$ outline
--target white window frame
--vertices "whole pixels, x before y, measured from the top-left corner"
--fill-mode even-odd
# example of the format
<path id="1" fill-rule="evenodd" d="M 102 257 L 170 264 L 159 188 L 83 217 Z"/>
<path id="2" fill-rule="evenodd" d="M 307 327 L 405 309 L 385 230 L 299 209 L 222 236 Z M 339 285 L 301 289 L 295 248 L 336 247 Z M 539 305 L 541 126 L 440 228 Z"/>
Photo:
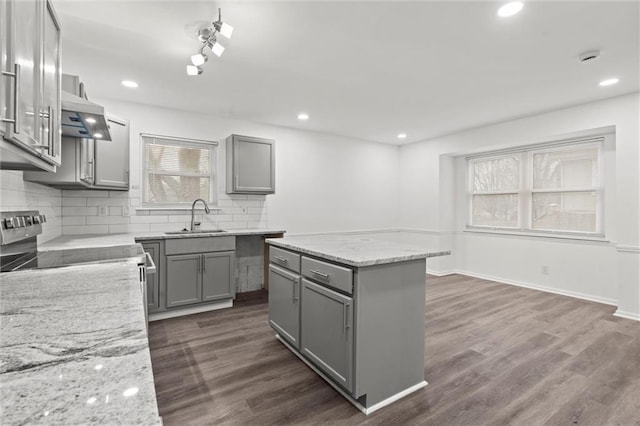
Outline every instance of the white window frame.
<path id="1" fill-rule="evenodd" d="M 471 231 L 512 234 L 517 234 L 571 238 L 582 238 L 600 240 L 605 239 L 605 220 L 604 216 L 605 206 L 605 174 L 603 149 L 605 141 L 605 135 L 592 137 L 525 146 L 514 149 L 486 152 L 465 157 L 467 161 L 466 173 L 467 177 L 467 221 L 465 229 Z M 473 195 L 479 195 L 473 191 L 474 170 L 473 166 L 475 162 L 502 158 L 519 155 L 520 161 L 520 187 L 518 191 L 498 191 L 485 194 L 518 194 L 518 227 L 505 227 L 485 225 L 472 225 L 473 215 Z M 598 168 L 598 181 L 595 187 L 559 189 L 533 189 L 533 158 L 534 154 L 593 148 L 597 148 Z M 563 230 L 533 229 L 532 205 L 534 193 L 550 193 L 551 192 L 595 192 L 597 197 L 596 206 L 596 228 L 594 232 Z"/>
<path id="2" fill-rule="evenodd" d="M 210 170 L 210 191 L 208 204 L 210 207 L 217 206 L 217 180 L 218 175 L 216 167 L 217 163 L 217 153 L 218 141 L 202 140 L 160 135 L 140 133 L 141 149 L 141 193 L 140 198 L 143 209 L 190 209 L 194 200 L 187 202 L 168 202 L 166 203 L 145 201 L 145 195 L 147 191 L 147 175 L 149 171 L 146 162 L 146 151 L 147 145 L 152 144 L 154 140 L 162 141 L 162 144 L 202 149 L 205 148 L 209 150 Z M 184 172 L 184 176 L 193 175 Z M 181 175 L 178 173 L 172 173 L 172 175 Z"/>

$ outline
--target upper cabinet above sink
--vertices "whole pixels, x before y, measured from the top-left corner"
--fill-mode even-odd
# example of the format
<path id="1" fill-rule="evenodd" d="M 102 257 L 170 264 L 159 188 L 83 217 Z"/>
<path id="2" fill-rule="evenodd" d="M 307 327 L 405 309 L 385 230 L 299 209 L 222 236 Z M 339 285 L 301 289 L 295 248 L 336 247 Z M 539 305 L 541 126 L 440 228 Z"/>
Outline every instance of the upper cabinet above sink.
<path id="1" fill-rule="evenodd" d="M 0 146 L 1 156 L 0 167 L 4 169 L 37 170 L 54 171 L 61 161 L 60 148 L 61 75 L 60 34 L 61 28 L 51 2 L 38 0 L 2 0 L 0 4 L 0 66 L 2 74 L 0 80 Z"/>
<path id="2" fill-rule="evenodd" d="M 275 140 L 237 135 L 231 135 L 226 140 L 226 192 L 232 194 L 275 194 Z"/>

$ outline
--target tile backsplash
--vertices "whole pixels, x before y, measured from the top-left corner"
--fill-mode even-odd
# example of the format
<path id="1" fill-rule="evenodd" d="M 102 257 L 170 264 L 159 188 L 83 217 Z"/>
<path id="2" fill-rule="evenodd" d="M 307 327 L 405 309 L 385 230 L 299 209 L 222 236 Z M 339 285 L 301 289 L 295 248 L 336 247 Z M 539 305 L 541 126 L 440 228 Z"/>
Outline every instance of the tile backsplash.
<path id="1" fill-rule="evenodd" d="M 140 207 L 139 190 L 121 191 L 63 190 L 62 195 L 63 235 L 82 234 L 104 234 L 163 231 L 177 231 L 190 226 L 191 216 L 190 206 L 184 209 L 151 209 Z M 219 193 L 216 207 L 210 204 L 211 214 L 205 214 L 202 204 L 197 204 L 195 220 L 201 222 L 201 229 L 221 228 L 226 229 L 267 228 L 267 212 L 264 195 L 240 195 Z"/>
<path id="2" fill-rule="evenodd" d="M 43 227 L 43 233 L 38 237 L 38 241 L 42 243 L 62 235 L 63 230 L 62 209 L 62 191 L 39 184 L 23 181 L 23 171 L 0 170 L 0 210 L 5 211 L 30 210 L 37 210 L 42 214 L 46 215 L 47 221 Z"/>

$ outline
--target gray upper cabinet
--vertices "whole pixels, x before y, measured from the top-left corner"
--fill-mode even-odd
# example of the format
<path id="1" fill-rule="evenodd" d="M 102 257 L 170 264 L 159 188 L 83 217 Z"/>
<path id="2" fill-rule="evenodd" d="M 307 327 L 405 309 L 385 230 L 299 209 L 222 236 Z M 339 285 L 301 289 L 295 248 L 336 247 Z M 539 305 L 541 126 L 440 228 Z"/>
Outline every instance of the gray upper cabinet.
<path id="1" fill-rule="evenodd" d="M 269 320 L 270 324 L 278 333 L 282 337 L 297 349 L 300 349 L 300 275 L 291 272 L 274 265 L 269 265 Z"/>
<path id="2" fill-rule="evenodd" d="M 349 392 L 353 392 L 353 299 L 303 278 L 302 282 L 301 345 L 301 352 L 320 369 Z"/>
<path id="3" fill-rule="evenodd" d="M 226 140 L 226 165 L 227 169 L 226 178 L 227 183 L 226 188 L 226 193 L 243 194 L 271 194 L 275 192 L 275 140 L 237 135 L 231 135 Z"/>
<path id="4" fill-rule="evenodd" d="M 63 136 L 61 149 L 64 159 L 61 166 L 57 168 L 56 172 L 37 172 L 25 171 L 23 179 L 63 189 L 94 189 L 117 190 L 129 190 L 129 151 L 130 147 L 129 132 L 129 121 L 107 115 L 107 122 L 109 126 L 112 140 L 110 141 L 77 138 Z"/>
<path id="5" fill-rule="evenodd" d="M 60 122 L 59 118 L 61 97 L 60 68 L 60 26 L 51 2 L 34 0 L 10 0 L 2 2 L 0 20 L 2 30 L 0 48 L 2 75 L 0 82 L 2 99 L 0 103 L 0 147 L 2 151 L 1 167 L 5 169 L 40 170 L 53 171 L 60 163 Z"/>
<path id="6" fill-rule="evenodd" d="M 120 189 L 127 190 L 129 186 L 129 121 L 115 118 L 107 115 L 107 122 L 111 136 L 111 141 L 95 141 L 95 153 L 94 166 L 95 164 L 94 187 L 99 188 Z"/>

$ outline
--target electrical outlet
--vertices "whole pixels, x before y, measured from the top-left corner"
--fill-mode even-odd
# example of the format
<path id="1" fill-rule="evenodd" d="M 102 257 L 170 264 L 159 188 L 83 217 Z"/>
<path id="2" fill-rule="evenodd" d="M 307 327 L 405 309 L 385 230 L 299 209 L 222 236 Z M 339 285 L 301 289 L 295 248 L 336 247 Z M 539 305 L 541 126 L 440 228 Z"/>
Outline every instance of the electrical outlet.
<path id="1" fill-rule="evenodd" d="M 103 205 L 98 205 L 98 216 L 107 216 L 108 212 L 107 206 Z"/>
<path id="2" fill-rule="evenodd" d="M 545 275 L 549 275 L 549 267 L 547 265 L 543 265 L 541 269 L 542 274 Z"/>
<path id="3" fill-rule="evenodd" d="M 247 209 L 246 207 L 242 207 L 242 213 L 245 214 L 246 214 L 247 210 Z"/>
<path id="4" fill-rule="evenodd" d="M 128 206 L 123 206 L 122 211 L 122 216 L 130 216 L 130 207 Z"/>

